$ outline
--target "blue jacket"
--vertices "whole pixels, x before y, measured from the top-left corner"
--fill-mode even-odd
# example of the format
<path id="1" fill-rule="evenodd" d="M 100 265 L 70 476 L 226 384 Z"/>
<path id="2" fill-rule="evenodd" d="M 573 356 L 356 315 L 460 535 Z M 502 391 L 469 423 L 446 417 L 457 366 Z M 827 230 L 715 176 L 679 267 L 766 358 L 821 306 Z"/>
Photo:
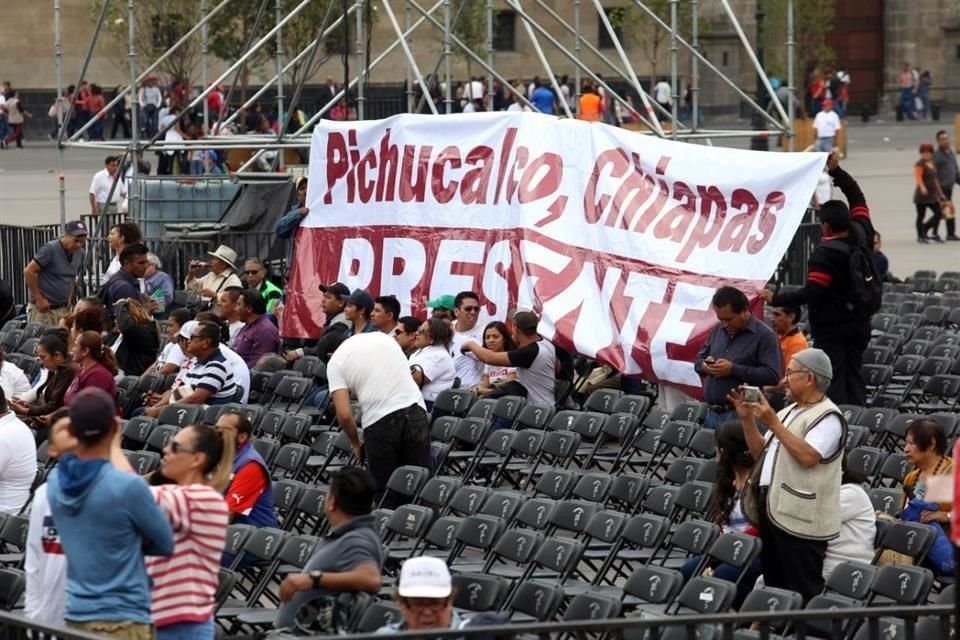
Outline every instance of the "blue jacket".
<path id="1" fill-rule="evenodd" d="M 144 564 L 144 555 L 169 556 L 174 553 L 174 539 L 170 525 L 144 480 L 136 475 L 116 470 L 107 460 L 81 460 L 72 455 L 64 455 L 50 475 L 48 482 L 48 496 L 51 512 L 60 534 L 67 561 L 67 578 L 65 620 L 74 622 L 105 621 L 151 623 L 151 584 Z"/>
<path id="2" fill-rule="evenodd" d="M 272 484 L 268 467 L 253 445 L 249 443 L 236 452 L 233 465 L 233 472 L 235 476 L 243 466 L 252 463 L 259 465 L 263 470 L 267 478 L 267 488 L 258 499 L 249 515 L 243 516 L 239 515 L 234 519 L 234 523 L 249 524 L 258 528 L 279 526 L 273 497 Z"/>
<path id="3" fill-rule="evenodd" d="M 275 234 L 280 238 L 286 240 L 290 240 L 287 252 L 287 269 L 291 269 L 294 246 L 293 239 L 296 231 L 305 217 L 299 214 L 300 205 L 295 205 L 292 209 L 283 215 L 277 222 L 275 226 Z"/>

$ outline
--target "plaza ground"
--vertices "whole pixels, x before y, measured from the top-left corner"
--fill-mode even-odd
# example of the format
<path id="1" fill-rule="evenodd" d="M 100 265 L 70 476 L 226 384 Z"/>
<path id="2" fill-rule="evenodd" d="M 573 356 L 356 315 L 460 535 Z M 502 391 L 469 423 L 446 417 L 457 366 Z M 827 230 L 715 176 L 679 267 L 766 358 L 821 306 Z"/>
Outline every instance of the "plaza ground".
<path id="1" fill-rule="evenodd" d="M 953 134 L 953 114 L 944 114 L 942 122 L 913 122 L 899 123 L 876 119 L 866 124 L 856 120 L 849 123 L 849 158 L 842 163 L 859 181 L 864 190 L 878 230 L 883 234 L 885 251 L 890 259 L 892 272 L 902 277 L 919 269 L 960 270 L 960 243 L 919 245 L 915 241 L 912 167 L 918 156 L 916 147 L 922 142 L 933 142 L 936 131 L 942 128 Z M 33 225 L 59 222 L 60 212 L 58 185 L 58 153 L 48 141 L 26 140 L 26 149 L 8 149 L 0 151 L 0 224 Z M 102 167 L 105 151 L 86 149 L 68 149 L 65 154 L 64 171 L 68 219 L 89 212 L 87 193 L 92 174 Z M 724 140 L 725 145 L 746 148 L 748 140 Z M 148 159 L 156 167 L 156 156 L 148 153 Z M 955 189 L 954 200 L 960 203 L 960 195 Z M 732 122 L 721 126 L 734 126 Z"/>

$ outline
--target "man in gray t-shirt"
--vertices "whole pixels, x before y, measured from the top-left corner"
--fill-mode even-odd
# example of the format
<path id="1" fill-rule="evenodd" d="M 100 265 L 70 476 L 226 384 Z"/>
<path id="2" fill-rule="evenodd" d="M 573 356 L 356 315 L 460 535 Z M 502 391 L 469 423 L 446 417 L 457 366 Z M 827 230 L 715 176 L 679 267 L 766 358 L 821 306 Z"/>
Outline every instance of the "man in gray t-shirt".
<path id="1" fill-rule="evenodd" d="M 369 472 L 361 468 L 349 467 L 334 473 L 324 503 L 324 512 L 333 529 L 318 544 L 302 573 L 290 574 L 283 580 L 280 590 L 281 603 L 274 626 L 278 629 L 296 626 L 296 614 L 300 608 L 320 596 L 359 592 L 378 593 L 382 585 L 381 570 L 386 556 L 371 514 L 376 486 L 373 478 Z"/>
<path id="2" fill-rule="evenodd" d="M 65 233 L 61 238 L 48 242 L 39 249 L 34 257 L 26 266 L 23 273 L 31 298 L 27 309 L 29 321 L 56 326 L 61 319 L 69 314 L 71 301 L 78 272 L 84 261 L 84 252 L 88 231 L 86 225 L 81 221 L 70 221 L 65 226 Z"/>

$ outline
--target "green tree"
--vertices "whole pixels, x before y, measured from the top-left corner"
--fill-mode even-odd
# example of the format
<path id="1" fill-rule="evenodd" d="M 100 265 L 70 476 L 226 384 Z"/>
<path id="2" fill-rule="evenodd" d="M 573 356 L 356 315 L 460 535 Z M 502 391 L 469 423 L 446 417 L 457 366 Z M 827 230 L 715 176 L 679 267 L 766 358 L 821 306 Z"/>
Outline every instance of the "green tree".
<path id="1" fill-rule="evenodd" d="M 269 25 L 274 22 L 273 3 L 269 0 L 256 33 L 253 32 L 261 0 L 231 0 L 230 5 L 211 18 L 209 29 L 209 51 L 222 60 L 232 62 L 240 58 L 247 50 L 247 44 L 253 34 L 253 43 L 269 30 Z M 240 99 L 245 102 L 249 85 L 251 70 L 259 67 L 266 62 L 271 51 L 264 46 L 253 53 L 241 70 L 239 78 L 240 84 Z"/>
<path id="2" fill-rule="evenodd" d="M 486 0 L 460 0 L 455 14 L 456 20 L 453 25 L 453 33 L 475 54 L 484 59 L 487 52 L 487 21 Z M 455 56 L 465 60 L 467 67 L 467 75 L 472 78 L 472 71 L 473 59 L 459 46 L 454 45 L 452 48 Z"/>
<path id="3" fill-rule="evenodd" d="M 829 68 L 835 60 L 835 54 L 826 39 L 834 27 L 834 0 L 795 0 L 795 74 L 796 95 L 800 98 L 797 104 L 805 104 L 803 97 L 815 71 Z M 787 0 L 760 0 L 765 14 L 764 28 L 765 52 L 768 71 L 786 76 L 786 48 Z"/>
<path id="4" fill-rule="evenodd" d="M 630 45 L 630 50 L 639 50 L 650 65 L 650 87 L 656 83 L 659 69 L 669 60 L 671 36 L 669 30 L 663 27 L 646 12 L 635 6 L 631 6 L 608 9 L 607 14 L 613 27 L 623 32 L 623 40 Z M 690 0 L 678 0 L 677 5 L 677 34 L 689 42 L 692 29 L 692 10 Z M 645 0 L 644 5 L 668 26 L 671 22 L 671 0 Z M 698 22 L 699 32 L 704 33 L 710 29 L 710 22 L 701 16 Z"/>
<path id="5" fill-rule="evenodd" d="M 133 19 L 134 23 L 134 46 L 137 54 L 136 63 L 137 69 L 141 70 L 158 58 L 169 49 L 200 20 L 199 0 L 138 0 L 134 5 Z M 189 84 L 195 73 L 201 57 L 200 36 L 198 32 L 172 53 L 156 70 L 168 80 L 178 79 Z M 107 11 L 104 27 L 106 38 L 116 51 L 126 52 L 128 48 L 128 15 L 126 3 L 112 2 Z M 96 21 L 103 5 L 102 0 L 88 0 L 91 18 Z M 125 54 L 113 57 L 124 70 L 129 70 L 129 59 Z"/>

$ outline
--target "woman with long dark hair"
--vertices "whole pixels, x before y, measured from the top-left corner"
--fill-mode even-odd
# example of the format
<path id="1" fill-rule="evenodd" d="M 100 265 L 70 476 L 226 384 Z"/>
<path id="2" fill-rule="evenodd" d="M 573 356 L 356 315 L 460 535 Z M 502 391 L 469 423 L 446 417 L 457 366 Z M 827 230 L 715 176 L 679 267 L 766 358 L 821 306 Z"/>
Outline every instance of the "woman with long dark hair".
<path id="1" fill-rule="evenodd" d="M 25 402 L 15 399 L 9 400 L 11 410 L 23 419 L 35 432 L 36 440 L 43 442 L 52 423 L 51 415 L 65 405 L 64 398 L 76 375 L 78 367 L 71 362 L 67 340 L 68 335 L 65 329 L 48 330 L 39 340 L 36 351 L 38 359 L 46 371 L 46 378 L 36 390 L 36 399 L 32 402 Z"/>
<path id="2" fill-rule="evenodd" d="M 147 559 L 147 569 L 153 584 L 152 618 L 157 629 L 157 640 L 212 640 L 214 636 L 213 611 L 221 557 L 224 547 L 229 515 L 222 493 L 230 483 L 234 455 L 235 441 L 231 434 L 206 425 L 190 425 L 174 435 L 164 449 L 161 471 L 150 478 L 154 494 L 161 509 L 167 514 L 174 532 L 175 548 L 171 557 L 152 557 Z M 112 459 L 117 467 L 132 471 L 117 443 L 113 447 Z"/>
<path id="3" fill-rule="evenodd" d="M 75 394 L 86 387 L 96 387 L 102 389 L 112 397 L 116 398 L 117 391 L 115 379 L 118 369 L 116 358 L 112 350 L 104 344 L 101 335 L 93 331 L 84 331 L 75 339 L 72 351 L 73 359 L 80 369 L 64 396 L 64 403 L 68 405 Z"/>
<path id="4" fill-rule="evenodd" d="M 431 412 L 433 403 L 441 391 L 452 388 L 456 374 L 450 350 L 453 334 L 449 324 L 439 318 L 432 318 L 422 324 L 417 333 L 415 345 L 418 349 L 411 356 L 409 361 L 412 375 L 415 381 L 421 389 L 427 410 Z"/>
<path id="5" fill-rule="evenodd" d="M 139 376 L 145 372 L 156 359 L 159 348 L 159 334 L 156 323 L 148 311 L 139 301 L 131 299 L 119 300 L 114 306 L 117 326 L 120 333 L 120 344 L 115 343 L 115 354 L 119 368 L 127 375 Z"/>
<path id="6" fill-rule="evenodd" d="M 484 345 L 488 350 L 496 352 L 507 352 L 514 349 L 515 345 L 509 330 L 503 322 L 493 321 L 486 326 L 483 333 Z M 504 367 L 493 365 L 484 365 L 484 371 L 480 385 L 475 389 L 478 395 L 483 396 L 491 392 L 501 384 L 516 380 L 517 376 L 515 367 Z"/>
<path id="7" fill-rule="evenodd" d="M 718 464 L 713 499 L 714 521 L 725 531 L 733 530 L 747 533 L 756 534 L 742 511 L 741 500 L 755 462 L 746 443 L 741 424 L 735 421 L 721 423 L 716 432 Z M 739 606 L 753 587 L 762 570 L 759 557 L 745 570 L 739 583 L 735 607 Z M 715 564 L 705 569 L 705 574 L 734 583 L 741 572 L 739 568 L 724 564 Z M 703 557 L 697 557 L 689 560 L 681 569 L 686 579 L 690 578 Z"/>
<path id="8" fill-rule="evenodd" d="M 187 308 L 180 308 L 172 311 L 167 319 L 167 336 L 169 340 L 162 350 L 152 368 L 154 372 L 166 375 L 176 373 L 187 358 L 179 344 L 179 334 L 182 326 L 192 319 L 192 313 Z"/>

